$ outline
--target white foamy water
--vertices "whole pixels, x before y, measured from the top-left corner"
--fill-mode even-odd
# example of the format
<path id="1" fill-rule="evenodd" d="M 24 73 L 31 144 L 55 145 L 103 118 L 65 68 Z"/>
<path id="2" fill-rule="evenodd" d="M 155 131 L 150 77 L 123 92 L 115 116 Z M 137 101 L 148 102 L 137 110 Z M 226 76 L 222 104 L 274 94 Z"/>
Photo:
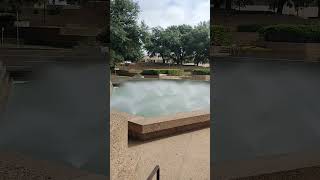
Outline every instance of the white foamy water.
<path id="1" fill-rule="evenodd" d="M 156 116 L 169 115 L 174 114 L 180 112 L 188 112 L 196 110 L 205 110 L 209 111 L 210 107 L 210 84 L 205 82 L 182 81 L 160 80 L 155 80 L 151 81 L 143 81 L 127 82 L 122 85 L 118 88 L 114 88 L 112 96 L 110 105 L 111 109 L 114 109 L 132 114 L 137 115 L 148 117 Z"/>

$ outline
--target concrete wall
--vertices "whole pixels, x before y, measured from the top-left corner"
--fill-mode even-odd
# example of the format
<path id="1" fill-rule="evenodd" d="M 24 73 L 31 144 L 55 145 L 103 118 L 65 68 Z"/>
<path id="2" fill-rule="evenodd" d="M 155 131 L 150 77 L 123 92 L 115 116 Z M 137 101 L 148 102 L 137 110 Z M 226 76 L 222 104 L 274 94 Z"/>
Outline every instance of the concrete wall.
<path id="1" fill-rule="evenodd" d="M 262 42 L 257 44 L 263 46 L 272 50 L 272 54 L 278 55 L 279 57 L 293 59 L 303 59 L 306 61 L 319 61 L 320 59 L 320 54 L 319 50 L 320 48 L 320 44 L 318 43 L 299 43 L 279 42 Z"/>
<path id="2" fill-rule="evenodd" d="M 255 44 L 255 42 L 259 40 L 259 35 L 258 33 L 246 32 L 232 32 L 232 38 L 235 44 L 246 45 L 251 45 Z"/>

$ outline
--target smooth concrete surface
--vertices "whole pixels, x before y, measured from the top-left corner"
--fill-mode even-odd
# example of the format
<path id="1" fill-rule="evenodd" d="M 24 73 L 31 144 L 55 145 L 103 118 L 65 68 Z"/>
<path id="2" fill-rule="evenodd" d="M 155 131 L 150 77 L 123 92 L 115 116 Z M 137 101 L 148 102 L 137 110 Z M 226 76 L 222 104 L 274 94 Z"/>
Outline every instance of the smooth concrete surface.
<path id="1" fill-rule="evenodd" d="M 160 179 L 166 179 L 183 180 L 187 179 L 196 180 L 210 180 L 210 129 L 208 128 L 159 139 L 151 141 L 144 142 L 128 140 L 128 129 L 126 121 L 133 117 L 132 115 L 115 111 L 111 111 L 110 121 L 111 131 L 110 139 L 111 143 L 110 157 L 111 161 L 111 179 L 124 180 L 139 180 L 146 179 L 150 174 L 156 165 L 160 165 Z"/>
<path id="2" fill-rule="evenodd" d="M 316 151 L 320 149 L 319 138 L 319 115 L 319 98 L 320 86 L 319 82 L 320 72 L 320 63 L 308 63 L 304 62 L 256 60 L 252 58 L 241 60 L 222 58 L 215 58 L 214 65 L 214 69 L 215 80 L 211 89 L 213 89 L 213 98 L 211 102 L 214 106 L 213 120 L 211 124 L 212 134 L 212 145 L 211 162 L 215 163 L 218 171 L 221 166 L 227 167 L 227 162 L 237 162 L 237 168 L 242 169 L 250 174 L 252 169 L 244 169 L 247 161 L 253 161 L 260 157 L 268 157 L 298 153 L 303 153 L 309 150 Z M 297 163 L 302 168 L 309 163 L 320 164 L 320 159 L 315 161 L 308 158 L 309 162 Z M 298 156 L 290 156 L 292 161 L 300 162 Z M 295 168 L 296 167 L 283 166 L 281 170 Z M 259 171 L 263 169 L 263 164 L 254 167 L 262 167 Z M 279 162 L 278 165 L 285 164 Z M 216 171 L 215 175 L 220 173 Z"/>
<path id="3" fill-rule="evenodd" d="M 133 141 L 129 142 L 129 152 L 139 154 L 139 160 L 135 169 L 134 180 L 146 179 L 156 165 L 160 165 L 160 179 L 169 180 L 210 180 L 210 128 L 200 130 L 186 133 L 143 143 L 135 142 Z"/>

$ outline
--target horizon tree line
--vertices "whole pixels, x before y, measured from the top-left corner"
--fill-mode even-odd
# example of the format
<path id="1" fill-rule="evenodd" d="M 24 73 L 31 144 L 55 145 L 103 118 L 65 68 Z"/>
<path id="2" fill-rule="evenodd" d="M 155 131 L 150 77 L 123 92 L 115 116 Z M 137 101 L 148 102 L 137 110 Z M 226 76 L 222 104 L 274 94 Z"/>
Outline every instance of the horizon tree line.
<path id="1" fill-rule="evenodd" d="M 140 60 L 144 57 L 143 50 L 147 51 L 148 57 L 160 56 L 165 64 L 172 62 L 178 64 L 182 64 L 186 62 L 193 62 L 196 64 L 208 62 L 209 58 L 210 32 L 209 22 L 201 22 L 197 25 L 193 27 L 185 24 L 181 25 L 174 25 L 166 28 L 160 27 L 149 28 L 144 22 L 138 22 L 138 16 L 140 12 L 140 8 L 138 3 L 131 0 L 110 0 L 110 20 L 111 18 L 110 27 L 110 52 L 113 65 L 126 60 L 136 62 Z M 108 33 L 103 33 L 97 38 L 102 42 L 107 41 Z M 107 28 L 104 32 L 108 32 Z"/>

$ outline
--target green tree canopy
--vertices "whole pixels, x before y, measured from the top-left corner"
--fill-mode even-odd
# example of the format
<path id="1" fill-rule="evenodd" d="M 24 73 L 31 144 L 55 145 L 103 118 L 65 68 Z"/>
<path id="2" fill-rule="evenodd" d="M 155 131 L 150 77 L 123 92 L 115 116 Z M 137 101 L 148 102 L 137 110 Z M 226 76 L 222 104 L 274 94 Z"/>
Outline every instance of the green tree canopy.
<path id="1" fill-rule="evenodd" d="M 145 47 L 150 57 L 159 56 L 163 59 L 163 63 L 167 62 L 169 59 L 178 64 L 181 64 L 185 62 L 193 62 L 196 64 L 208 62 L 210 39 L 209 31 L 210 33 L 209 22 L 203 22 L 197 26 L 193 27 L 189 25 L 178 25 L 170 26 L 165 29 L 159 27 L 153 28 L 146 43 Z"/>
<path id="2" fill-rule="evenodd" d="M 116 63 L 125 60 L 137 61 L 143 57 L 142 48 L 142 43 L 141 38 L 142 28 L 138 24 L 138 15 L 140 11 L 139 7 L 137 3 L 130 0 L 113 0 L 109 3 L 111 3 L 111 22 L 110 29 L 111 37 L 110 35 L 111 47 L 111 56 L 112 60 Z"/>
<path id="3" fill-rule="evenodd" d="M 197 65 L 199 65 L 199 63 L 208 63 L 209 59 L 210 36 L 210 26 L 209 22 L 202 22 L 198 25 L 192 30 L 190 35 L 188 39 L 187 46 L 187 54 L 191 54 L 193 58 L 194 63 Z"/>

